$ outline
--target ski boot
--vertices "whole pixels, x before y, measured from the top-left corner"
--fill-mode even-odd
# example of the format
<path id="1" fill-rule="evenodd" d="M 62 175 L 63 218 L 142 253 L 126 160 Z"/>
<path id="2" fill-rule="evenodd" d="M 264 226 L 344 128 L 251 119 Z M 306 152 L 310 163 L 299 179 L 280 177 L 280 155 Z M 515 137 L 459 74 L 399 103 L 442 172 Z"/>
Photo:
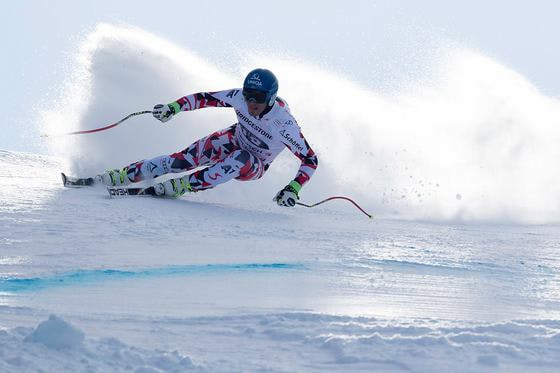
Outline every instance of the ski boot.
<path id="1" fill-rule="evenodd" d="M 100 182 L 108 186 L 125 186 L 130 184 L 131 182 L 128 177 L 127 172 L 127 167 L 122 169 L 116 169 L 108 170 L 103 174 L 96 176 L 96 181 Z"/>
<path id="2" fill-rule="evenodd" d="M 174 198 L 180 197 L 187 192 L 195 192 L 190 185 L 189 180 L 188 181 L 189 176 L 185 176 L 180 178 L 170 179 L 162 183 L 154 185 L 154 190 L 157 196 L 164 196 Z"/>

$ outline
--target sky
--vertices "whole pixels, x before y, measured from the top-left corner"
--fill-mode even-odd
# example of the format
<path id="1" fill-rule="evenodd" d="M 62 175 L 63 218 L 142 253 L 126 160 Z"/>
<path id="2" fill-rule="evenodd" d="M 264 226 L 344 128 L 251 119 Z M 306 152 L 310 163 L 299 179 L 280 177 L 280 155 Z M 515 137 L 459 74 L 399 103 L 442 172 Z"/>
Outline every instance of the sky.
<path id="1" fill-rule="evenodd" d="M 389 90 L 402 79 L 421 79 L 423 60 L 444 45 L 471 48 L 487 55 L 520 73 L 544 93 L 556 98 L 560 97 L 560 75 L 556 72 L 560 63 L 560 49 L 556 39 L 560 32 L 557 16 L 560 12 L 560 3 L 553 1 L 450 1 L 428 0 L 420 2 L 409 0 L 383 1 L 339 1 L 307 2 L 288 0 L 278 3 L 267 3 L 218 1 L 206 2 L 164 1 L 156 3 L 147 1 L 117 1 L 24 0 L 5 3 L 0 16 L 0 38 L 4 52 L 0 64 L 1 84 L 0 95 L 4 108 L 0 134 L 0 150 L 39 151 L 28 138 L 29 129 L 34 127 L 33 108 L 56 97 L 57 91 L 68 74 L 69 63 L 80 41 L 100 22 L 133 25 L 170 40 L 198 54 L 228 72 L 246 50 L 277 53 L 315 63 L 373 90 Z"/>

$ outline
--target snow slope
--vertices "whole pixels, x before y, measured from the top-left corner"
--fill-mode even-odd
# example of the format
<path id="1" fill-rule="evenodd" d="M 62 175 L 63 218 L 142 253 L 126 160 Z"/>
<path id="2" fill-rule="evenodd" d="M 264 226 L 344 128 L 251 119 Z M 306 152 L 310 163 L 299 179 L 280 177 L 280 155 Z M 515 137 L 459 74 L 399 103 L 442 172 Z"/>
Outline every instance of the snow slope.
<path id="1" fill-rule="evenodd" d="M 60 160 L 51 157 L 2 151 L 0 214 L 0 328 L 0 367 L 2 371 L 188 371 L 435 371 L 555 371 L 560 363 L 559 236 L 557 226 L 523 226 L 440 224 L 381 219 L 371 221 L 348 206 L 340 206 L 340 211 L 323 208 L 286 210 L 269 205 L 242 206 L 199 201 L 200 194 L 177 200 L 163 200 L 146 197 L 110 200 L 103 188 L 64 189 L 59 179 Z M 37 338 L 39 323 L 55 324 Z M 73 329 L 69 338 L 64 328 Z"/>
<path id="2" fill-rule="evenodd" d="M 244 73 L 256 65 L 267 65 L 280 75 L 280 94 L 288 100 L 320 160 L 319 170 L 300 196 L 308 203 L 335 194 L 351 195 L 377 216 L 370 221 L 345 202 L 335 201 L 313 209 L 282 209 L 271 203 L 271 198 L 295 173 L 298 161 L 288 153 L 279 158 L 261 181 L 232 183 L 174 201 L 145 197 L 110 200 L 103 188 L 63 189 L 58 172 L 67 169 L 78 175 L 89 175 L 147 157 L 177 151 L 210 131 L 227 126 L 235 118 L 229 110 L 204 110 L 180 115 L 164 127 L 148 116 L 137 117 L 110 131 L 84 137 L 53 137 L 45 144 L 51 156 L 0 151 L 0 371 L 131 371 L 140 373 L 164 371 L 384 371 L 454 371 L 555 372 L 560 364 L 560 206 L 558 173 L 550 172 L 559 156 L 558 101 L 542 95 L 522 77 L 493 60 L 471 51 L 449 50 L 433 62 L 430 78 L 399 87 L 397 92 L 373 92 L 318 67 L 283 56 L 247 56 L 246 65 L 217 68 L 191 52 L 139 29 L 101 25 L 85 39 L 67 70 L 67 78 L 38 112 L 37 132 L 58 133 L 106 125 L 128 114 L 197 90 L 214 90 L 237 86 Z M 341 103 L 339 92 L 353 101 Z"/>

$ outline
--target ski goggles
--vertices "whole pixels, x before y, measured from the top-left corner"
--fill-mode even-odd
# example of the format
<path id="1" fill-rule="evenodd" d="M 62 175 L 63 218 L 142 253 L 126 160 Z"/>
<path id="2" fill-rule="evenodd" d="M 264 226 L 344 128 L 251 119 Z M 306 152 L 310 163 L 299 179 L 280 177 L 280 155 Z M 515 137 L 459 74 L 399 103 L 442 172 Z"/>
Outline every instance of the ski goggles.
<path id="1" fill-rule="evenodd" d="M 244 89 L 242 93 L 244 98 L 246 102 L 252 101 L 261 104 L 266 102 L 267 100 L 267 93 L 262 91 L 251 89 Z"/>

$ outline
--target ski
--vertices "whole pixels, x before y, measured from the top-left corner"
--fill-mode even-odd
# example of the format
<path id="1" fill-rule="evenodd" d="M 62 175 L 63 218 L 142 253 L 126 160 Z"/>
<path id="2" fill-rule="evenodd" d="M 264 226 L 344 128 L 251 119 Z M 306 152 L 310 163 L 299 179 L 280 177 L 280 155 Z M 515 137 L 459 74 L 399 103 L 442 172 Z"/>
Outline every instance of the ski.
<path id="1" fill-rule="evenodd" d="M 89 178 L 80 178 L 72 177 L 68 176 L 63 173 L 61 173 L 62 181 L 64 186 L 67 187 L 76 187 L 87 186 L 91 186 L 95 184 L 95 179 L 91 177 Z"/>
<path id="2" fill-rule="evenodd" d="M 164 193 L 163 184 L 157 184 L 149 187 L 117 186 L 107 186 L 107 190 L 109 194 L 110 198 L 114 198 L 130 196 L 163 196 Z M 92 186 L 98 182 L 98 177 L 81 178 L 71 177 L 61 172 L 62 182 L 65 187 L 75 187 Z"/>
<path id="3" fill-rule="evenodd" d="M 164 195 L 162 184 L 155 184 L 157 185 L 144 188 L 134 187 L 125 187 L 119 186 L 107 187 L 110 198 L 115 198 L 131 196 L 155 196 L 159 197 Z"/>

